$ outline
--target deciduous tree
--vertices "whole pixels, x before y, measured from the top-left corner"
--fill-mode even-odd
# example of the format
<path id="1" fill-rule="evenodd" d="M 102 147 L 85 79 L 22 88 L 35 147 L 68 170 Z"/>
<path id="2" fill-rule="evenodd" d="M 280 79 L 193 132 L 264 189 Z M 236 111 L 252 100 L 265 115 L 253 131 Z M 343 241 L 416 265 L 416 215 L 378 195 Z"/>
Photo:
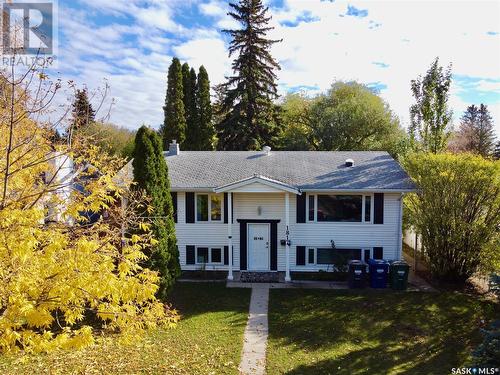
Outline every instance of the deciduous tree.
<path id="1" fill-rule="evenodd" d="M 121 163 L 116 158 L 110 158 L 95 145 L 78 135 L 70 144 L 55 144 L 51 141 L 55 124 L 35 121 L 52 111 L 51 100 L 60 88 L 60 83 L 49 81 L 46 74 L 32 66 L 26 72 L 18 73 L 13 65 L 11 72 L 0 71 L 0 178 L 2 185 L 0 202 L 0 352 L 13 352 L 21 349 L 30 352 L 40 352 L 60 348 L 79 348 L 92 344 L 96 335 L 105 332 L 116 332 L 126 341 L 132 340 L 145 329 L 162 324 L 170 325 L 179 318 L 156 299 L 155 294 L 158 289 L 159 278 L 157 273 L 141 266 L 146 258 L 142 250 L 153 240 L 147 230 L 148 224 L 117 203 L 127 192 L 115 183 L 114 177 Z M 122 237 L 121 226 L 141 226 L 145 231 L 144 235 L 130 234 Z M 98 214 L 99 218 L 92 226 L 88 221 L 87 212 Z M 129 195 L 130 209 L 142 203 Z"/>
<path id="2" fill-rule="evenodd" d="M 498 250 L 500 215 L 500 164 L 471 154 L 449 154 L 415 153 L 404 159 L 404 167 L 418 187 L 418 192 L 407 196 L 405 202 L 413 224 L 421 237 L 423 248 L 429 260 L 431 272 L 435 277 L 455 282 L 464 282 L 476 272 L 482 270 L 491 271 L 500 268 L 500 254 Z"/>
<path id="3" fill-rule="evenodd" d="M 424 77 L 419 76 L 417 79 L 411 81 L 411 90 L 415 100 L 415 104 L 410 107 L 411 122 L 409 130 L 410 135 L 414 143 L 424 151 L 435 153 L 441 152 L 445 149 L 449 135 L 449 126 L 452 116 L 452 114 L 448 107 L 449 90 L 451 82 L 451 64 L 445 69 L 439 65 L 439 59 L 436 58 Z"/>
<path id="4" fill-rule="evenodd" d="M 310 112 L 316 98 L 309 98 L 302 94 L 298 93 L 293 94 L 288 94 L 284 99 L 281 105 L 281 110 L 282 132 L 280 136 L 279 148 L 285 150 L 294 150 L 301 151 L 314 150 L 316 145 L 313 136 L 311 113 Z"/>
<path id="5" fill-rule="evenodd" d="M 104 123 L 100 121 L 96 121 L 79 130 L 81 133 L 95 144 L 102 150 L 114 156 L 121 157 L 125 159 L 131 159 L 133 155 L 135 131 L 130 130 L 122 127 L 117 126 L 111 123 Z"/>
<path id="6" fill-rule="evenodd" d="M 347 150 L 386 150 L 392 153 L 403 137 L 404 133 L 400 126 L 399 121 L 384 101 L 369 88 L 356 82 L 335 82 L 326 94 L 318 96 L 309 111 L 310 115 L 311 137 L 313 145 L 316 150 L 334 151 Z"/>

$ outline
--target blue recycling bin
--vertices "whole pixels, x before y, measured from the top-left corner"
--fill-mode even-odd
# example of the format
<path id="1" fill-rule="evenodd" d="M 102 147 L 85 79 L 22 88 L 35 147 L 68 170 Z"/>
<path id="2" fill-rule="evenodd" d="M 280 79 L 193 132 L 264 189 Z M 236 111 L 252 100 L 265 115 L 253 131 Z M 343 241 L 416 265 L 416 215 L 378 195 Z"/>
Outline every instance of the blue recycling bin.
<path id="1" fill-rule="evenodd" d="M 370 287 L 375 288 L 386 288 L 387 286 L 388 278 L 389 264 L 386 260 L 373 259 L 369 259 L 368 262 L 369 267 L 369 271 Z"/>

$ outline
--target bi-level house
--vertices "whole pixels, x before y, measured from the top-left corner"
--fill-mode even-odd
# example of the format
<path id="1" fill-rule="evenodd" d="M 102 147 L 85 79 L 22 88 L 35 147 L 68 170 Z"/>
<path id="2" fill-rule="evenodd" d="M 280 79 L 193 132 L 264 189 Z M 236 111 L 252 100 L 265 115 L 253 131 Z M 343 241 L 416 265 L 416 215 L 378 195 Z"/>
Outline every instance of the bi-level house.
<path id="1" fill-rule="evenodd" d="M 271 272 L 283 271 L 286 281 L 290 281 L 292 272 L 311 272 L 335 269 L 335 264 L 347 259 L 401 259 L 403 194 L 414 190 L 414 186 L 400 165 L 386 152 L 354 152 L 273 151 L 267 146 L 261 151 L 182 151 L 174 140 L 164 155 L 168 166 L 175 211 L 176 231 L 182 270 L 226 271 L 230 281 L 236 271 Z"/>

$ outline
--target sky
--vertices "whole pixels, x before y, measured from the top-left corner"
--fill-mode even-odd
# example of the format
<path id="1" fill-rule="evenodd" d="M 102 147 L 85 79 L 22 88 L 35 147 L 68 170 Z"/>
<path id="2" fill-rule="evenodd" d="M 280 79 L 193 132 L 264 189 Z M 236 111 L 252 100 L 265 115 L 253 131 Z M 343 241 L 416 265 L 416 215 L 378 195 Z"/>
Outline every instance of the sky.
<path id="1" fill-rule="evenodd" d="M 483 103 L 488 105 L 495 121 L 496 131 L 500 137 L 500 1 L 403 1 L 279 0 L 264 0 L 272 17 L 269 37 L 283 41 L 274 45 L 271 52 L 282 67 L 278 74 L 279 94 L 301 91 L 309 95 L 325 92 L 335 80 L 356 80 L 376 89 L 405 126 L 409 123 L 408 107 L 413 103 L 409 82 L 427 70 L 436 56 L 444 66 L 452 63 L 453 80 L 449 104 L 454 113 L 454 125 L 458 126 L 460 116 L 468 105 Z M 228 1 L 217 0 L 59 0 L 58 20 L 59 38 L 57 75 L 65 81 L 73 80 L 78 86 L 86 85 L 91 90 L 103 88 L 106 81 L 110 88 L 108 98 L 114 101 L 110 121 L 120 126 L 135 129 L 144 124 L 157 127 L 162 123 L 168 65 L 174 55 L 196 69 L 203 64 L 208 71 L 212 85 L 220 83 L 231 73 L 231 61 L 226 50 L 230 39 L 220 30 L 239 27 L 228 15 Z"/>

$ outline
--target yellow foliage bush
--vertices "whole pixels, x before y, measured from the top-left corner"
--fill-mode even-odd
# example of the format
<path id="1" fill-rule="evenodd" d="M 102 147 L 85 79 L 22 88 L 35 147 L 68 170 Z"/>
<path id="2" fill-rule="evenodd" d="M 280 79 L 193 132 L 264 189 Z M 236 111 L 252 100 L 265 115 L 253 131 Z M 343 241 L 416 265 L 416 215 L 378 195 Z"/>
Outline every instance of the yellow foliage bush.
<path id="1" fill-rule="evenodd" d="M 54 146 L 51 141 L 52 130 L 44 124 L 33 120 L 28 89 L 21 85 L 10 85 L 7 77 L 0 75 L 0 198 L 0 352 L 23 350 L 27 352 L 43 352 L 58 348 L 77 349 L 92 344 L 97 333 L 104 331 L 118 333 L 124 343 L 133 340 L 146 329 L 159 326 L 173 326 L 178 319 L 177 314 L 155 298 L 159 279 L 157 273 L 140 266 L 146 257 L 142 250 L 153 240 L 149 235 L 134 236 L 133 240 L 122 241 L 123 229 L 131 224 L 145 228 L 148 223 L 140 223 L 133 213 L 134 197 L 129 197 L 129 212 L 118 203 L 125 192 L 113 184 L 113 176 L 121 162 L 107 156 L 96 147 L 83 140 L 74 140 L 72 146 Z M 96 223 L 89 224 L 88 212 L 102 214 Z M 81 189 L 75 189 L 73 174 L 76 169 Z M 67 165 L 71 165 L 71 173 L 57 177 Z"/>

